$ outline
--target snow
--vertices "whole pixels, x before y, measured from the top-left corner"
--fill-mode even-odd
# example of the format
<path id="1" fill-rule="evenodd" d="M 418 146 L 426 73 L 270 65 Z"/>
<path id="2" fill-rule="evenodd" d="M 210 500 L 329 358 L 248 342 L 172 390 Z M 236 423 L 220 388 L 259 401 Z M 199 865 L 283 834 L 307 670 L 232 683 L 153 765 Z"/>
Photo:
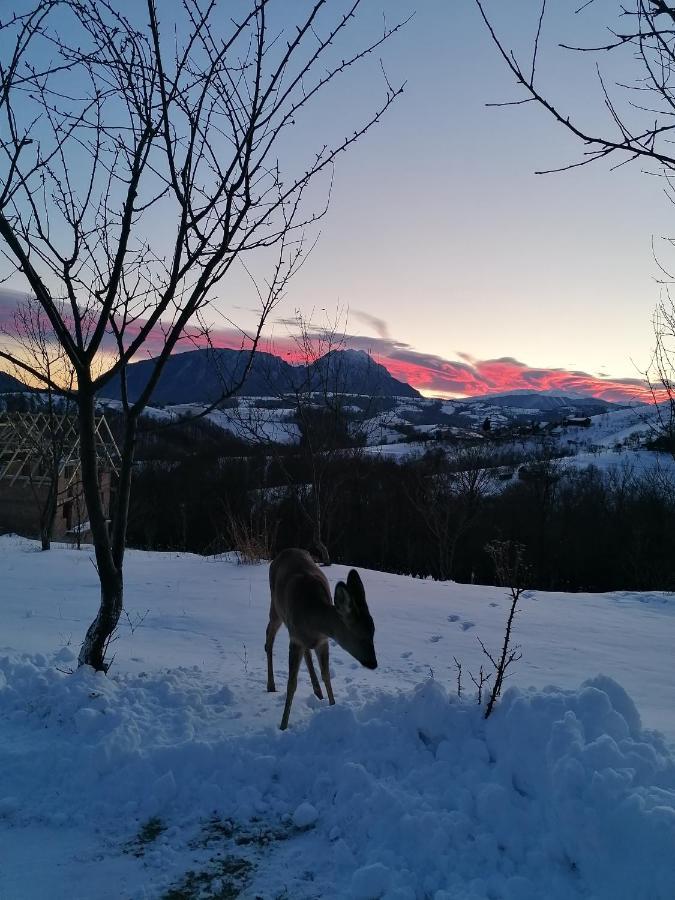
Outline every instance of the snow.
<path id="1" fill-rule="evenodd" d="M 407 441 L 407 442 L 383 444 L 374 444 L 363 449 L 366 455 L 391 459 L 401 462 L 406 462 L 424 455 L 430 448 L 428 442 L 423 442 Z"/>
<path id="2" fill-rule="evenodd" d="M 660 479 L 666 482 L 675 476 L 675 459 L 669 454 L 639 449 L 629 450 L 601 449 L 590 452 L 580 452 L 572 456 L 563 458 L 558 461 L 558 465 L 564 468 L 586 469 L 591 466 L 606 473 L 612 472 L 634 477 L 648 477 Z"/>
<path id="3" fill-rule="evenodd" d="M 286 409 L 259 409 L 251 407 L 246 408 L 242 407 L 242 410 L 232 409 L 216 410 L 208 414 L 207 419 L 222 429 L 231 433 L 242 440 L 252 443 L 269 442 L 280 444 L 298 444 L 301 436 L 300 427 L 295 423 L 288 420 L 293 411 Z"/>
<path id="4" fill-rule="evenodd" d="M 232 896 L 257 897 L 471 900 L 671 900 L 675 893 L 675 687 L 671 675 L 675 598 L 665 593 L 559 594 L 526 591 L 514 631 L 525 653 L 492 717 L 486 723 L 465 682 L 463 698 L 456 697 L 453 655 L 475 672 L 481 660 L 476 634 L 491 648 L 499 648 L 508 602 L 503 589 L 432 582 L 361 570 L 375 624 L 379 669 L 369 673 L 336 646 L 331 653 L 337 706 L 316 700 L 303 668 L 287 733 L 278 731 L 284 694 L 266 694 L 263 643 L 269 601 L 266 565 L 242 566 L 227 557 L 128 552 L 127 611 L 110 676 L 72 669 L 81 637 L 97 603 L 97 579 L 89 551 L 59 547 L 41 554 L 33 541 L 0 536 L 0 814 L 0 897 L 20 900 L 158 899 L 196 873 L 203 879 L 190 897 Z M 286 642 L 282 631 L 274 650 L 278 682 L 285 683 Z M 326 569 L 331 584 L 346 576 L 347 566 Z M 159 827 L 141 839 L 152 821 Z"/>
<path id="5" fill-rule="evenodd" d="M 293 824 L 298 828 L 307 828 L 315 823 L 318 817 L 318 813 L 316 809 L 311 803 L 303 802 L 296 810 L 292 817 Z"/>
<path id="6" fill-rule="evenodd" d="M 648 437 L 658 432 L 658 422 L 659 414 L 655 407 L 640 405 L 638 406 L 615 410 L 591 417 L 591 427 L 587 430 L 587 439 L 593 443 L 608 447 L 624 441 L 633 435 Z M 667 421 L 667 411 L 661 410 L 665 421 Z"/>

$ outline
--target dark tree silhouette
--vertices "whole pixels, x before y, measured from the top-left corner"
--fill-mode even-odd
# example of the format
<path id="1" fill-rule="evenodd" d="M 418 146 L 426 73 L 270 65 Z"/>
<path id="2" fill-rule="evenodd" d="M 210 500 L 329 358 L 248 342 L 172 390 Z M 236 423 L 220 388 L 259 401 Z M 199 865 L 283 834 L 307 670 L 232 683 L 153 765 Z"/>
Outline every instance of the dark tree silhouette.
<path id="1" fill-rule="evenodd" d="M 603 33 L 596 39 L 575 47 L 560 41 L 558 49 L 596 57 L 595 84 L 588 84 L 588 96 L 595 90 L 601 101 L 600 114 L 587 124 L 587 110 L 564 108 L 540 80 L 538 64 L 547 30 L 547 0 L 542 0 L 533 13 L 533 38 L 527 54 L 519 54 L 505 42 L 489 9 L 498 6 L 485 0 L 474 0 L 492 41 L 522 92 L 515 100 L 490 104 L 494 106 L 516 106 L 526 103 L 535 103 L 584 146 L 582 157 L 543 172 L 563 171 L 603 161 L 609 162 L 613 168 L 635 162 L 662 179 L 664 190 L 671 202 L 675 202 L 672 177 L 675 173 L 674 137 L 675 81 L 675 6 L 661 0 L 632 0 L 628 3 L 605 4 L 607 20 Z M 675 429 L 675 304 L 671 295 L 671 286 L 675 281 L 673 268 L 660 252 L 655 253 L 662 293 L 654 317 L 655 349 L 645 375 L 657 409 L 661 439 L 672 448 Z M 610 84 L 601 67 L 609 56 L 622 56 L 621 65 L 634 76 Z M 593 0 L 569 8 L 574 15 L 582 16 L 594 4 Z M 668 238 L 664 245 L 666 254 L 674 245 Z"/>
<path id="2" fill-rule="evenodd" d="M 290 133 L 331 84 L 380 47 L 401 25 L 386 26 L 371 42 L 341 56 L 341 38 L 354 22 L 361 0 L 341 6 L 320 0 L 271 20 L 273 0 L 249 0 L 235 8 L 218 0 L 186 0 L 182 4 L 152 0 L 130 5 L 126 16 L 112 0 L 36 0 L 26 12 L 5 13 L 0 23 L 0 117 L 0 242 L 9 274 L 18 273 L 36 298 L 75 374 L 82 478 L 101 588 L 101 604 L 82 645 L 78 662 L 106 670 L 106 647 L 123 610 L 123 567 L 131 480 L 138 421 L 177 342 L 206 329 L 202 316 L 235 265 L 266 264 L 257 325 L 247 337 L 247 358 L 237 384 L 228 385 L 223 394 L 236 390 L 246 376 L 262 327 L 306 253 L 305 232 L 326 208 L 315 200 L 324 174 L 324 196 L 328 196 L 333 163 L 378 121 L 403 88 L 392 87 L 385 74 L 381 106 L 332 144 L 317 133 L 305 156 L 290 150 Z M 121 377 L 124 423 L 116 513 L 110 533 L 98 489 L 95 431 L 95 397 L 115 377 Z M 125 366 L 151 342 L 156 359 L 146 387 L 132 403 L 126 395 Z M 0 356 L 55 390 L 64 388 L 5 346 Z"/>

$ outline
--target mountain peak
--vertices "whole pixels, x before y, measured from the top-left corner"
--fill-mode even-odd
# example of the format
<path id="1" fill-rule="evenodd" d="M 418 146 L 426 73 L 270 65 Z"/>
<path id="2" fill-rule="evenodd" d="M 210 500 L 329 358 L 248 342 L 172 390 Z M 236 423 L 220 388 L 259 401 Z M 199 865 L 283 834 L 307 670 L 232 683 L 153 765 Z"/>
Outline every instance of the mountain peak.
<path id="1" fill-rule="evenodd" d="M 223 385 L 234 385 L 240 379 L 249 358 L 248 351 L 222 349 L 184 351 L 169 358 L 151 398 L 152 403 L 213 403 L 223 393 Z M 420 397 L 419 392 L 406 383 L 396 379 L 367 353 L 361 350 L 334 349 L 309 365 L 310 385 L 314 391 L 326 388 L 334 393 L 357 394 L 385 397 Z M 298 384 L 298 367 L 273 354 L 257 351 L 244 385 L 237 393 L 243 396 L 272 396 L 292 393 Z M 127 380 L 130 400 L 139 396 L 149 379 L 156 360 L 143 360 L 127 366 Z M 102 392 L 102 396 L 113 399 L 120 399 L 120 379 L 114 379 Z"/>

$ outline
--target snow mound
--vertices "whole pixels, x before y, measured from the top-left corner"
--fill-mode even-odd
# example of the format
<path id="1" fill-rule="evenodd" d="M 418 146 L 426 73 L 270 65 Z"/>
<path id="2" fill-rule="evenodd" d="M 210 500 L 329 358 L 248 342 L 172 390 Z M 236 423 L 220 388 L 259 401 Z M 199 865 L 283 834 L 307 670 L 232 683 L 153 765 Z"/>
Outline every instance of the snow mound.
<path id="1" fill-rule="evenodd" d="M 216 685 L 197 669 L 175 669 L 149 676 L 104 677 L 84 668 L 67 676 L 43 657 L 0 658 L 0 716 L 11 739 L 4 742 L 0 762 L 0 816 L 18 828 L 42 825 L 101 828 L 121 841 L 151 816 L 158 816 L 171 828 L 186 829 L 214 815 L 239 824 L 256 820 L 295 828 L 290 837 L 257 861 L 249 896 L 275 896 L 281 875 L 291 896 L 456 900 L 570 900 L 672 900 L 675 890 L 675 760 L 660 736 L 643 730 L 634 703 L 619 684 L 603 675 L 584 683 L 578 691 L 509 689 L 487 723 L 477 705 L 452 697 L 433 679 L 398 695 L 383 693 L 358 710 L 339 705 L 315 711 L 307 725 L 282 733 L 272 729 L 228 738 L 227 718 L 236 699 L 226 686 Z M 170 847 L 160 844 L 144 865 L 157 867 L 153 883 L 159 897 L 171 880 Z"/>

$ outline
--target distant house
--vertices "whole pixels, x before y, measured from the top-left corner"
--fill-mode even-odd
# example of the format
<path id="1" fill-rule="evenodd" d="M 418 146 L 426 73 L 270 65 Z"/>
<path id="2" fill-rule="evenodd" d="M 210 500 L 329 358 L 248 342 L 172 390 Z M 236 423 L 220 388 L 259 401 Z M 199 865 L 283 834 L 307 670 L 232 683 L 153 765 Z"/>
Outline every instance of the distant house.
<path id="1" fill-rule="evenodd" d="M 564 424 L 568 426 L 585 427 L 591 427 L 591 421 L 590 417 L 573 417 L 567 417 Z"/>
<path id="2" fill-rule="evenodd" d="M 14 532 L 29 537 L 40 537 L 52 495 L 54 505 L 50 536 L 56 540 L 87 541 L 91 536 L 79 467 L 79 436 L 76 417 L 44 412 L 20 412 L 16 413 L 0 413 L 0 532 Z M 118 449 L 104 417 L 99 417 L 96 424 L 98 443 L 99 487 L 105 512 L 109 515 L 119 455 Z"/>

